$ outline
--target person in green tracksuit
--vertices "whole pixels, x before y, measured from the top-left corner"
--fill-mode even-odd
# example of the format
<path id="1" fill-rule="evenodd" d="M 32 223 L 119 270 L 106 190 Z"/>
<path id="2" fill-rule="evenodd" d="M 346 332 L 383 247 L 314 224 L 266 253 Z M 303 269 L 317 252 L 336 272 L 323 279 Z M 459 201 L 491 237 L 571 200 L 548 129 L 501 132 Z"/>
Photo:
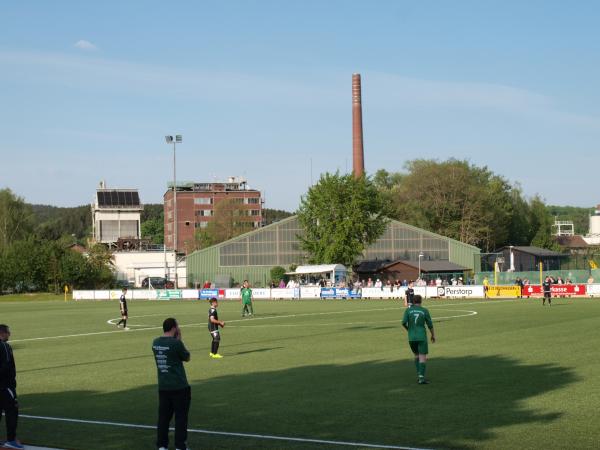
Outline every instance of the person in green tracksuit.
<path id="1" fill-rule="evenodd" d="M 251 316 L 255 313 L 253 312 L 252 297 L 252 290 L 249 286 L 248 280 L 244 280 L 243 285 L 240 291 L 242 306 L 243 304 L 242 313 L 242 317 L 245 317 L 247 315 Z"/>
<path id="2" fill-rule="evenodd" d="M 422 307 L 422 297 L 416 294 L 413 299 L 413 305 L 405 310 L 402 325 L 408 332 L 409 345 L 415 357 L 415 366 L 417 370 L 419 384 L 429 384 L 425 377 L 425 373 L 428 350 L 427 334 L 425 326 L 428 328 L 431 334 L 431 342 L 435 343 L 436 339 L 432 321 L 429 311 Z"/>

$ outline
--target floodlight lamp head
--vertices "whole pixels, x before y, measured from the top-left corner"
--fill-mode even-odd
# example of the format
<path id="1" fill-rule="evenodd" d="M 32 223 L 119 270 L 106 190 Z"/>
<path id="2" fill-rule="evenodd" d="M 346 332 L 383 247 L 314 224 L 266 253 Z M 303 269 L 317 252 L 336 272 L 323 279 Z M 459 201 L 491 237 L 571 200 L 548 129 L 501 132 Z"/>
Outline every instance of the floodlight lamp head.
<path id="1" fill-rule="evenodd" d="M 167 135 L 166 137 L 165 135 L 165 140 L 167 144 L 171 144 L 173 141 L 173 136 Z"/>
<path id="2" fill-rule="evenodd" d="M 182 143 L 182 135 L 176 135 L 175 137 L 176 143 Z"/>

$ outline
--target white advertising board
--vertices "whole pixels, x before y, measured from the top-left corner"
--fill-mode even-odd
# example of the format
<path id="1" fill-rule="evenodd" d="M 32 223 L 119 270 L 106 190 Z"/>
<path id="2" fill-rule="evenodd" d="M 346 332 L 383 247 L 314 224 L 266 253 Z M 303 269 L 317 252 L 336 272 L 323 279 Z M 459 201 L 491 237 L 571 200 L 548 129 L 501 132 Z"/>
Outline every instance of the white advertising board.
<path id="1" fill-rule="evenodd" d="M 600 284 L 588 284 L 586 287 L 586 292 L 588 296 L 600 296 Z"/>
<path id="2" fill-rule="evenodd" d="M 386 287 L 382 288 L 362 288 L 362 298 L 400 298 L 404 296 L 404 288 L 396 289 L 392 289 Z"/>
<path id="3" fill-rule="evenodd" d="M 319 287 L 301 287 L 300 290 L 300 298 L 320 298 L 320 294 L 321 288 Z"/>
<path id="4" fill-rule="evenodd" d="M 300 289 L 298 288 L 273 288 L 275 289 L 271 289 L 271 298 L 274 299 L 288 299 L 297 298 L 296 293 Z"/>
<path id="5" fill-rule="evenodd" d="M 156 299 L 156 294 L 154 290 L 151 290 L 145 289 L 143 290 L 138 290 L 130 291 L 132 294 L 133 299 Z"/>
<path id="6" fill-rule="evenodd" d="M 79 290 L 74 290 L 72 294 L 73 299 L 76 300 L 94 299 L 95 297 L 95 291 Z"/>
<path id="7" fill-rule="evenodd" d="M 225 298 L 228 299 L 240 299 L 241 293 L 239 288 L 231 288 L 229 289 L 225 289 Z"/>
<path id="8" fill-rule="evenodd" d="M 484 288 L 480 285 L 464 285 L 462 286 L 449 286 L 427 287 L 427 297 L 452 298 L 484 298 Z"/>
<path id="9" fill-rule="evenodd" d="M 267 288 L 252 288 L 252 294 L 253 298 L 258 299 L 270 299 L 271 297 L 271 290 Z"/>
<path id="10" fill-rule="evenodd" d="M 199 291 L 196 289 L 183 289 L 182 292 L 182 298 L 185 299 L 198 299 L 199 297 Z"/>

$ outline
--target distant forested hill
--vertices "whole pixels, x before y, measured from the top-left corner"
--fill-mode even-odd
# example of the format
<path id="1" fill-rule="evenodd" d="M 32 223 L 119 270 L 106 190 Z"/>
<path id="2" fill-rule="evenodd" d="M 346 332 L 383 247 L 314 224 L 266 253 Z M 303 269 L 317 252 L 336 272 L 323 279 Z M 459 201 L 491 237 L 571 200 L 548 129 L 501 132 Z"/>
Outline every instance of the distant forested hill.
<path id="1" fill-rule="evenodd" d="M 85 205 L 74 207 L 59 207 L 48 205 L 31 204 L 30 207 L 33 214 L 33 218 L 37 235 L 45 239 L 54 240 L 66 235 L 75 235 L 77 240 L 84 241 L 89 237 L 92 231 L 92 220 L 91 209 L 89 205 Z M 144 237 L 149 237 L 154 243 L 163 244 L 163 204 L 145 204 L 141 218 L 142 222 L 142 233 Z M 263 211 L 266 224 L 270 224 L 292 215 L 292 213 L 281 210 L 265 208 Z"/>
<path id="2" fill-rule="evenodd" d="M 85 205 L 74 207 L 58 207 L 47 205 L 38 205 L 34 204 L 30 205 L 33 217 L 36 234 L 44 239 L 53 240 L 57 239 L 65 235 L 74 235 L 79 240 L 85 239 L 90 235 L 92 227 L 92 221 L 90 205 Z"/>

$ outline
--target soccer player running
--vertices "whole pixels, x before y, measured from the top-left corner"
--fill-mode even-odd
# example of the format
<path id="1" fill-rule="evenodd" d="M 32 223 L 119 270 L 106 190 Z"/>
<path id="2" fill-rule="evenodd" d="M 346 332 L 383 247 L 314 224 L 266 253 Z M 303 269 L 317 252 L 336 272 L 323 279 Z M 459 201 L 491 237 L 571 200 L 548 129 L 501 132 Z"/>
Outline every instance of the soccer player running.
<path id="1" fill-rule="evenodd" d="M 414 285 L 413 281 L 411 281 L 408 286 L 405 293 L 404 307 L 408 307 L 412 306 L 415 294 L 414 291 Z"/>
<path id="2" fill-rule="evenodd" d="M 120 308 L 121 320 L 115 325 L 118 327 L 122 324 L 123 324 L 123 328 L 124 330 L 128 330 L 130 329 L 126 326 L 128 317 L 127 302 L 126 300 L 127 288 L 123 288 L 122 293 L 119 300 L 120 304 Z"/>
<path id="3" fill-rule="evenodd" d="M 543 288 L 543 305 L 544 307 L 545 303 L 547 299 L 548 301 L 549 306 L 551 306 L 551 290 L 552 282 L 550 277 L 548 276 L 547 276 L 542 284 Z"/>
<path id="4" fill-rule="evenodd" d="M 218 353 L 218 349 L 220 344 L 220 336 L 219 327 L 225 327 L 225 322 L 218 319 L 218 314 L 217 309 L 218 305 L 218 301 L 216 298 L 212 298 L 210 301 L 211 306 L 209 310 L 208 317 L 208 328 L 211 335 L 212 336 L 211 351 L 208 355 L 212 358 L 219 359 L 223 357 Z"/>
<path id="5" fill-rule="evenodd" d="M 191 388 L 187 380 L 183 362 L 190 361 L 190 353 L 186 348 L 181 339 L 181 332 L 176 319 L 167 317 L 163 323 L 163 336 L 154 339 L 152 346 L 158 374 L 159 401 L 157 431 L 157 445 L 160 450 L 167 450 L 169 445 L 169 425 L 174 414 L 175 416 L 175 443 L 176 449 L 186 450 L 187 446 L 186 442 L 187 438 L 188 416 L 191 400 Z"/>
<path id="6" fill-rule="evenodd" d="M 413 301 L 413 306 L 405 310 L 402 325 L 408 332 L 409 345 L 415 357 L 414 363 L 417 370 L 419 384 L 429 384 L 425 377 L 426 365 L 428 350 L 427 334 L 425 326 L 429 328 L 431 335 L 431 342 L 435 344 L 435 334 L 431 317 L 429 311 L 421 306 L 423 298 L 419 295 L 415 295 Z"/>
<path id="7" fill-rule="evenodd" d="M 242 311 L 242 317 L 245 317 L 246 315 L 253 316 L 252 294 L 252 290 L 249 286 L 248 280 L 244 280 L 243 285 L 240 291 L 241 301 L 243 306 Z"/>

